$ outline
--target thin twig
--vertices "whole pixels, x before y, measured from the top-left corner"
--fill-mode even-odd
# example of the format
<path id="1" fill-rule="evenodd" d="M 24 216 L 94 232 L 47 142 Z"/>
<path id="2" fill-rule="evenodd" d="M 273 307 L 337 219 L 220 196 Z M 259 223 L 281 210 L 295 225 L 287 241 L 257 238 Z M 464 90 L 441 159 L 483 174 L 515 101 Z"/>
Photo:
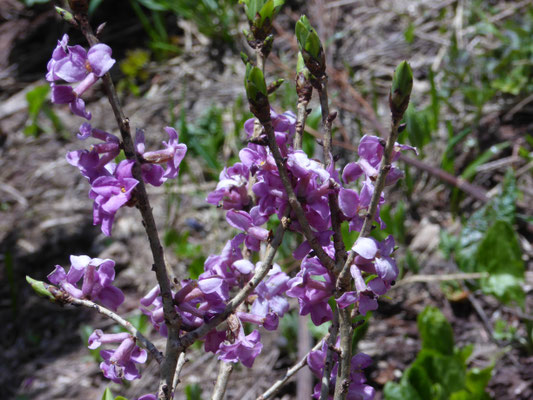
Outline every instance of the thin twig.
<path id="1" fill-rule="evenodd" d="M 223 400 L 229 378 L 233 369 L 233 363 L 228 362 L 220 361 L 219 370 L 217 378 L 211 398 L 211 400 Z"/>
<path id="2" fill-rule="evenodd" d="M 179 318 L 174 307 L 170 282 L 165 263 L 163 250 L 142 176 L 141 167 L 135 150 L 128 120 L 125 116 L 109 73 L 107 73 L 102 77 L 105 91 L 121 133 L 124 150 L 127 159 L 135 162 L 132 171 L 134 177 L 139 182 L 135 190 L 137 206 L 140 210 L 154 260 L 154 268 L 161 291 L 165 321 L 168 331 L 168 336 L 165 354 L 165 358 L 160 370 L 160 379 L 158 393 L 158 400 L 170 400 L 172 396 L 172 387 L 175 370 L 179 354 L 176 350 L 179 342 Z M 86 13 L 74 15 L 82 32 L 91 46 L 99 43 L 91 28 Z"/>
<path id="3" fill-rule="evenodd" d="M 326 359 L 325 359 L 323 375 L 321 381 L 321 387 L 320 400 L 328 400 L 330 393 L 331 372 L 334 365 L 333 360 L 334 348 L 336 345 L 339 328 L 339 310 L 338 306 L 335 310 L 333 318 L 331 325 L 329 329 L 329 335 L 327 339 L 327 346 Z"/>
<path id="4" fill-rule="evenodd" d="M 156 348 L 154 344 L 138 331 L 131 323 L 112 311 L 89 300 L 75 298 L 71 296 L 63 297 L 66 303 L 91 308 L 95 310 L 99 313 L 111 319 L 124 328 L 142 344 L 154 357 L 160 365 L 163 361 L 163 354 Z"/>
<path id="5" fill-rule="evenodd" d="M 176 389 L 180 382 L 180 375 L 184 365 L 190 360 L 186 358 L 186 354 L 185 352 L 181 352 L 179 356 L 174 376 L 173 383 L 173 392 L 175 393 Z"/>
<path id="6" fill-rule="evenodd" d="M 327 84 L 327 79 L 324 77 L 320 83 L 319 95 L 321 107 L 323 131 L 323 148 L 325 165 L 325 169 L 334 168 L 334 160 L 332 154 L 332 123 L 337 113 L 331 115 L 329 111 Z M 338 203 L 338 195 L 336 192 L 328 193 L 328 202 L 330 210 L 330 215 L 333 234 L 333 239 L 335 251 L 336 274 L 340 271 L 346 257 L 346 249 L 343 240 L 341 230 L 341 214 Z"/>
<path id="7" fill-rule="evenodd" d="M 274 396 L 281 387 L 286 384 L 289 379 L 293 376 L 302 368 L 307 365 L 307 360 L 309 353 L 304 357 L 297 363 L 287 370 L 287 371 L 283 378 L 277 381 L 266 391 L 262 395 L 257 398 L 257 400 L 266 400 Z M 310 352 L 320 349 L 322 345 L 322 341 L 319 341 L 313 348 Z M 327 340 L 327 336 L 323 339 L 323 340 Z"/>
<path id="8" fill-rule="evenodd" d="M 298 353 L 298 358 L 302 358 L 306 356 L 312 347 L 312 338 L 310 330 L 308 328 L 309 317 L 300 315 L 298 318 L 298 341 L 297 345 Z M 296 400 L 307 400 L 311 399 L 313 391 L 313 379 L 312 372 L 308 369 L 303 369 L 297 374 L 296 383 Z"/>

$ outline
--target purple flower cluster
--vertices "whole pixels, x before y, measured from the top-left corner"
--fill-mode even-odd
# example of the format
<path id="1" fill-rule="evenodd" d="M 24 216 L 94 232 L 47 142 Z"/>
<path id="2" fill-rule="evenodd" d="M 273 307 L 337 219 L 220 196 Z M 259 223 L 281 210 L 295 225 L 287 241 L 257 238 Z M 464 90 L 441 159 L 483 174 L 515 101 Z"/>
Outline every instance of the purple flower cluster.
<path id="1" fill-rule="evenodd" d="M 224 310 L 231 293 L 245 286 L 258 267 L 242 255 L 246 251 L 258 252 L 271 234 L 263 226 L 274 215 L 281 219 L 288 207 L 288 199 L 273 157 L 268 148 L 254 140 L 239 152 L 239 162 L 223 170 L 217 188 L 207 196 L 207 202 L 222 207 L 225 211 L 228 224 L 239 231 L 234 238 L 228 241 L 220 254 L 209 256 L 204 265 L 204 271 L 197 280 L 184 280 L 174 296 L 176 311 L 182 318 L 184 331 L 196 328 Z M 306 153 L 292 148 L 296 119 L 291 112 L 280 114 L 270 111 L 276 139 L 291 179 L 293 188 L 302 205 L 306 217 L 318 241 L 329 256 L 334 258 L 335 252 L 332 242 L 331 218 L 328 195 L 334 192 L 338 197 L 342 220 L 347 222 L 351 230 L 360 230 L 374 190 L 373 182 L 383 154 L 382 145 L 378 138 L 365 136 L 359 148 L 360 161 L 347 164 L 341 178 L 334 168 L 325 169 L 321 163 L 308 157 Z M 292 279 L 276 264 L 248 298 L 245 309 L 241 308 L 231 316 L 228 329 L 223 331 L 212 330 L 204 338 L 206 351 L 213 351 L 222 360 L 251 366 L 261 349 L 259 332 L 255 329 L 247 336 L 242 324 L 246 322 L 276 330 L 279 318 L 289 309 L 288 296 L 298 300 L 301 315 L 310 314 L 314 324 L 319 325 L 332 319 L 333 313 L 329 301 L 334 294 L 336 277 L 320 261 L 305 239 L 292 254 L 301 261 L 301 269 Z M 357 256 L 351 270 L 355 283 L 355 290 L 344 294 L 338 300 L 338 306 L 343 308 L 355 303 L 361 315 L 377 308 L 377 297 L 385 293 L 397 277 L 399 271 L 390 255 L 394 249 L 394 240 L 390 237 L 381 243 L 373 239 L 360 239 L 354 246 Z M 141 301 L 143 311 L 161 334 L 166 335 L 160 292 L 157 285 Z M 354 393 L 362 386 L 369 393 L 362 374 L 353 376 Z M 255 122 L 252 118 L 245 123 L 245 130 L 249 138 L 254 137 Z M 297 218 L 291 214 L 289 230 L 302 232 Z M 394 178 L 386 182 L 392 185 L 402 173 L 393 166 Z M 359 190 L 346 186 L 364 177 Z M 359 372 L 363 367 L 358 357 L 354 359 L 354 367 Z M 396 150 L 403 150 L 411 147 L 398 145 Z M 385 226 L 377 214 L 376 221 Z"/>
<path id="2" fill-rule="evenodd" d="M 81 124 L 78 137 L 81 141 L 91 137 L 99 141 L 89 149 L 72 151 L 67 154 L 67 161 L 78 168 L 83 176 L 87 178 L 91 186 L 89 197 L 94 200 L 93 213 L 93 221 L 95 225 L 101 225 L 102 232 L 106 235 L 110 235 L 116 212 L 123 206 L 134 204 L 134 190 L 139 182 L 133 176 L 134 160 L 124 160 L 117 164 L 114 160 L 121 152 L 121 142 L 117 136 L 92 127 L 88 122 Z M 46 79 L 51 82 L 53 103 L 62 104 L 69 104 L 73 113 L 86 119 L 91 119 L 91 114 L 85 108 L 85 102 L 79 97 L 87 90 L 114 65 L 115 60 L 111 58 L 111 48 L 104 44 L 96 44 L 87 51 L 80 46 L 68 46 L 69 36 L 65 34 L 56 47 L 48 64 Z M 178 143 L 178 133 L 172 128 L 166 126 L 165 130 L 169 136 L 168 142 L 163 141 L 163 149 L 152 151 L 145 151 L 145 139 L 143 130 L 137 130 L 135 138 L 135 149 L 141 165 L 142 178 L 145 182 L 155 186 L 160 186 L 166 181 L 177 177 L 180 164 L 187 151 L 186 145 Z M 58 84 L 58 80 L 68 83 L 79 83 L 76 87 Z"/>
<path id="3" fill-rule="evenodd" d="M 128 333 L 104 334 L 102 330 L 96 329 L 90 336 L 88 340 L 89 349 L 95 349 L 104 344 L 120 343 L 115 350 L 101 350 L 100 354 L 104 361 L 100 363 L 100 367 L 105 377 L 117 383 L 121 383 L 123 379 L 130 380 L 139 379 L 141 376 L 135 365 L 145 363 L 147 359 L 147 353 L 144 349 L 140 349 L 136 344 L 135 338 Z"/>
<path id="4" fill-rule="evenodd" d="M 352 357 L 351 361 L 350 376 L 350 383 L 346 397 L 349 400 L 370 400 L 374 398 L 375 392 L 374 388 L 366 384 L 366 379 L 362 371 L 370 365 L 372 361 L 370 357 L 362 352 Z M 308 365 L 311 370 L 319 380 L 314 389 L 313 398 L 320 398 L 321 386 L 320 380 L 324 374 L 324 368 L 327 350 L 327 343 L 324 341 L 321 349 L 312 352 L 308 355 L 307 360 Z M 333 352 L 334 367 L 332 369 L 330 377 L 330 389 L 333 390 L 337 379 L 338 361 L 338 354 Z M 328 399 L 334 398 L 331 393 Z"/>
<path id="5" fill-rule="evenodd" d="M 88 179 L 91 186 L 89 197 L 94 200 L 93 213 L 93 220 L 95 225 L 101 225 L 103 234 L 110 236 L 115 214 L 123 205 L 129 205 L 133 195 L 133 191 L 139 182 L 133 176 L 132 170 L 135 162 L 131 160 L 124 160 L 117 164 L 113 161 L 120 151 L 120 140 L 115 135 L 93 128 L 87 123 L 83 123 L 80 128 L 79 138 L 83 140 L 92 137 L 102 142 L 91 146 L 91 150 L 84 149 L 69 152 L 66 157 L 68 162 L 79 169 L 82 175 Z M 165 127 L 166 132 L 169 136 L 169 142 L 163 142 L 164 149 L 155 151 L 145 152 L 144 133 L 138 129 L 135 139 L 135 146 L 138 156 L 141 161 L 141 172 L 144 181 L 154 186 L 160 186 L 166 181 L 177 177 L 179 170 L 179 166 L 185 155 L 187 148 L 185 144 L 178 143 L 178 134 L 172 127 Z M 167 164 L 165 169 L 159 164 Z"/>
<path id="6" fill-rule="evenodd" d="M 47 276 L 51 283 L 57 285 L 63 289 L 74 298 L 91 300 L 100 303 L 106 307 L 115 311 L 124 300 L 124 295 L 121 290 L 113 286 L 112 283 L 115 277 L 115 262 L 109 259 L 91 258 L 85 255 L 77 256 L 70 256 L 71 266 L 67 273 L 62 266 L 56 265 L 54 271 Z M 83 281 L 80 289 L 78 283 L 81 279 Z"/>
<path id="7" fill-rule="evenodd" d="M 176 312 L 182 317 L 182 327 L 185 331 L 197 328 L 225 309 L 231 289 L 241 287 L 252 277 L 255 270 L 260 264 L 254 264 L 243 258 L 240 246 L 244 240 L 244 234 L 239 234 L 236 238 L 228 242 L 220 255 L 212 255 L 206 260 L 204 273 L 199 276 L 198 280 L 186 280 L 181 282 L 181 289 L 173 294 Z M 205 338 L 205 350 L 218 354 L 219 359 L 230 362 L 241 362 L 250 368 L 262 348 L 259 331 L 255 330 L 248 335 L 244 334 L 244 323 L 251 323 L 272 331 L 277 329 L 279 320 L 290 307 L 283 295 L 287 288 L 288 276 L 275 264 L 265 280 L 259 284 L 249 299 L 251 306 L 249 312 L 239 311 L 231 316 L 232 328 L 228 331 L 211 330 Z M 155 286 L 141 301 L 141 310 L 149 317 L 152 324 L 161 335 L 166 336 L 167 330 L 164 320 L 163 308 L 159 286 Z"/>

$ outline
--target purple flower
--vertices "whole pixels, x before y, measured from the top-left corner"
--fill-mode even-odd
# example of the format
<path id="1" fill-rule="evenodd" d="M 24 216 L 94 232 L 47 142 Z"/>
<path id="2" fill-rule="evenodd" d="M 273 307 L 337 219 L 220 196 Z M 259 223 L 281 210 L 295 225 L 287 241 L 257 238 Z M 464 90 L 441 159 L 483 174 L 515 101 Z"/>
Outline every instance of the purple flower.
<path id="1" fill-rule="evenodd" d="M 360 158 L 357 164 L 367 177 L 373 180 L 377 177 L 384 151 L 384 146 L 381 139 L 375 136 L 369 136 L 365 135 L 361 140 L 358 149 L 358 153 Z M 396 167 L 393 166 L 387 175 L 385 183 L 387 185 L 392 185 L 403 176 L 403 172 Z M 397 160 L 401 151 L 406 150 L 417 152 L 416 148 L 406 145 L 402 145 L 396 142 L 392 154 L 392 161 Z M 350 167 L 346 172 L 346 177 L 348 181 L 351 181 L 353 177 L 357 175 L 357 169 L 351 165 Z"/>
<path id="2" fill-rule="evenodd" d="M 83 140 L 91 136 L 95 138 L 103 141 L 103 143 L 99 143 L 93 146 L 91 150 L 78 150 L 67 153 L 66 159 L 72 165 L 78 167 L 83 176 L 87 178 L 91 184 L 99 177 L 104 176 L 111 176 L 114 168 L 110 162 L 120 153 L 120 141 L 116 136 L 98 129 L 93 129 L 89 123 L 83 123 L 80 127 L 80 133 L 78 137 Z"/>
<path id="3" fill-rule="evenodd" d="M 52 53 L 52 57 L 48 63 L 47 67 L 48 71 L 46 78 L 51 83 L 52 91 L 52 102 L 59 104 L 69 104 L 73 113 L 87 119 L 91 119 L 91 114 L 85 110 L 85 104 L 80 97 L 89 88 L 114 65 L 115 60 L 111 58 L 111 48 L 104 44 L 99 43 L 91 47 L 88 52 L 79 45 L 73 46 L 68 46 L 68 35 L 65 34 Z M 74 90 L 71 86 L 57 85 L 55 81 L 64 81 L 68 83 L 79 83 Z"/>
<path id="4" fill-rule="evenodd" d="M 47 276 L 50 282 L 61 287 L 72 296 L 76 298 L 84 298 L 99 302 L 109 309 L 116 310 L 120 304 L 124 301 L 124 296 L 121 290 L 111 285 L 115 277 L 114 265 L 114 261 L 107 259 L 91 258 L 85 255 L 79 256 L 70 256 L 71 266 L 67 274 L 61 266 L 56 265 L 55 270 Z M 81 289 L 76 285 L 83 277 L 83 281 Z"/>
<path id="5" fill-rule="evenodd" d="M 235 163 L 232 167 L 226 168 L 220 173 L 219 180 L 216 189 L 208 194 L 206 201 L 211 204 L 217 205 L 222 201 L 222 207 L 227 210 L 232 209 L 240 210 L 249 205 L 250 201 L 247 185 L 248 183 L 249 171 L 248 167 L 241 163 Z"/>
<path id="6" fill-rule="evenodd" d="M 99 347 L 103 344 L 116 343 L 121 342 L 131 336 L 130 334 L 126 332 L 111 334 L 104 334 L 102 330 L 96 329 L 89 337 L 88 342 L 89 346 L 87 347 L 90 349 L 95 349 Z"/>
<path id="7" fill-rule="evenodd" d="M 255 290 L 257 297 L 251 308 L 251 313 L 260 316 L 265 317 L 270 311 L 281 317 L 289 310 L 289 304 L 284 295 L 288 288 L 288 282 L 290 278 L 283 272 L 278 264 L 274 264 L 265 279 L 259 283 Z"/>
<path id="8" fill-rule="evenodd" d="M 364 219 L 368 210 L 374 190 L 374 186 L 368 178 L 363 184 L 359 196 L 354 190 L 350 189 L 340 188 L 338 202 L 339 200 L 339 208 L 349 222 L 349 227 L 350 231 L 360 231 L 362 227 Z M 380 205 L 384 203 L 384 198 L 381 194 L 375 219 L 380 225 L 383 229 L 385 226 L 379 215 Z"/>
<path id="9" fill-rule="evenodd" d="M 142 163 L 141 166 L 142 176 L 144 181 L 156 187 L 162 185 L 166 179 L 163 178 L 164 173 L 164 169 L 160 165 L 152 163 Z M 138 154 L 142 156 L 145 154 L 145 140 L 144 131 L 137 128 L 135 138 L 135 148 Z"/>
<path id="10" fill-rule="evenodd" d="M 261 351 L 263 346 L 260 340 L 260 333 L 256 330 L 246 336 L 243 328 L 239 321 L 240 326 L 239 327 L 237 336 L 231 344 L 227 341 L 221 343 L 217 352 L 218 359 L 227 362 L 240 362 L 247 367 L 251 368 L 255 359 Z"/>
<path id="11" fill-rule="evenodd" d="M 169 136 L 169 140 L 168 143 L 164 141 L 162 142 L 166 149 L 148 152 L 144 152 L 144 135 L 142 138 L 137 144 L 137 151 L 142 155 L 144 160 L 150 163 L 167 163 L 167 167 L 163 175 L 164 180 L 177 178 L 179 170 L 179 166 L 185 156 L 187 149 L 187 145 L 178 143 L 178 134 L 174 128 L 168 127 L 164 127 L 165 130 Z"/>
<path id="12" fill-rule="evenodd" d="M 327 321 L 331 320 L 333 314 L 331 308 L 327 302 L 333 293 L 335 285 L 335 279 L 331 276 L 329 272 L 320 262 L 317 257 L 309 257 L 309 255 L 302 260 L 301 269 L 296 276 L 288 281 L 289 290 L 286 291 L 287 296 L 298 298 L 300 309 L 300 315 L 304 315 L 311 314 L 311 318 L 314 324 L 318 326 Z M 331 246 L 325 249 L 331 254 Z"/>
<path id="13" fill-rule="evenodd" d="M 268 237 L 269 233 L 267 229 L 255 225 L 253 218 L 247 212 L 239 210 L 231 210 L 227 212 L 226 217 L 227 222 L 232 226 L 245 232 L 246 232 L 245 243 L 248 248 L 254 251 L 259 251 L 260 243 L 261 241 L 265 241 Z"/>
<path id="14" fill-rule="evenodd" d="M 101 350 L 100 354 L 104 360 L 99 366 L 105 377 L 117 383 L 121 383 L 123 378 L 130 381 L 142 377 L 134 364 L 145 364 L 148 355 L 145 350 L 139 348 L 135 343 L 135 338 L 126 332 L 118 333 L 105 334 L 100 329 L 96 329 L 89 337 L 89 349 L 96 349 L 103 344 L 120 343 L 116 350 Z"/>
<path id="15" fill-rule="evenodd" d="M 100 365 L 100 367 L 105 377 L 117 383 L 121 383 L 122 379 L 130 380 L 139 379 L 141 376 L 135 365 L 145 363 L 147 359 L 147 352 L 136 345 L 135 340 L 130 334 L 128 337 L 122 340 L 120 344 L 116 350 L 104 350 L 100 351 L 100 354 L 104 360 Z"/>
<path id="16" fill-rule="evenodd" d="M 89 196 L 94 200 L 93 215 L 93 219 L 94 225 L 101 224 L 102 231 L 105 235 L 110 236 L 115 213 L 131 199 L 133 189 L 139 183 L 133 177 L 131 172 L 134 162 L 130 160 L 123 160 L 116 168 L 112 176 L 100 176 L 93 181 Z"/>
<path id="17" fill-rule="evenodd" d="M 264 316 L 260 316 L 252 313 L 247 313 L 239 311 L 235 313 L 242 322 L 252 323 L 257 325 L 262 326 L 266 329 L 272 331 L 276 330 L 279 324 L 279 319 L 278 314 L 271 312 Z"/>
<path id="18" fill-rule="evenodd" d="M 271 112 L 270 116 L 275 133 L 276 141 L 283 155 L 285 155 L 286 144 L 291 144 L 295 133 L 296 125 L 296 115 L 291 111 L 287 111 L 282 114 L 277 114 L 271 107 Z M 252 138 L 254 131 L 255 119 L 253 118 L 246 121 L 244 125 L 244 128 L 248 138 Z"/>

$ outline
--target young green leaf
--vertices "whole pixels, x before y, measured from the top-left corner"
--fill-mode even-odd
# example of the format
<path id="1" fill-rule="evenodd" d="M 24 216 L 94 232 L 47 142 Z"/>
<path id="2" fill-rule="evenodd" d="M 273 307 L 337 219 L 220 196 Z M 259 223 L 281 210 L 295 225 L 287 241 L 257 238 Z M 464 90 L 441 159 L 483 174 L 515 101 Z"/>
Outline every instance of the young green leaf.
<path id="1" fill-rule="evenodd" d="M 452 355 L 453 353 L 454 344 L 453 331 L 451 326 L 441 312 L 436 307 L 426 307 L 422 313 L 418 317 L 417 321 L 422 341 L 422 348 L 434 350 L 443 355 Z"/>
<path id="2" fill-rule="evenodd" d="M 101 400 L 114 400 L 114 396 L 109 388 L 106 388 L 102 396 Z"/>

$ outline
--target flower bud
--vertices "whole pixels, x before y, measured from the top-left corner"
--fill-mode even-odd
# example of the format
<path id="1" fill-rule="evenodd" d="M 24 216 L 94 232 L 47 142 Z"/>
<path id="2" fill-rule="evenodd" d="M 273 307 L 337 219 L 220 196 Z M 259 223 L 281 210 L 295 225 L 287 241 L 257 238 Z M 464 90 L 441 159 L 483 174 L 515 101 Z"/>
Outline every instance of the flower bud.
<path id="1" fill-rule="evenodd" d="M 260 68 L 253 66 L 249 63 L 247 65 L 244 84 L 251 111 L 259 120 L 261 122 L 270 121 L 270 107 L 267 95 L 268 91 L 263 74 Z"/>
<path id="2" fill-rule="evenodd" d="M 396 69 L 393 78 L 389 99 L 389 103 L 392 114 L 395 121 L 400 121 L 408 106 L 413 84 L 413 74 L 410 66 L 406 61 L 402 61 Z"/>
<path id="3" fill-rule="evenodd" d="M 302 54 L 303 60 L 306 66 L 313 75 L 318 78 L 322 77 L 325 73 L 326 66 L 325 61 L 325 57 L 322 44 L 315 29 L 311 26 L 307 17 L 303 15 L 296 24 L 295 32 L 300 50 Z"/>
<path id="4" fill-rule="evenodd" d="M 26 280 L 31 286 L 34 291 L 39 295 L 43 297 L 46 297 L 53 302 L 55 302 L 55 297 L 49 290 L 49 285 L 41 281 L 35 280 L 28 276 L 26 276 Z"/>
<path id="5" fill-rule="evenodd" d="M 242 0 L 240 1 L 246 5 L 246 14 L 248 18 L 251 30 L 255 40 L 263 41 L 270 33 L 272 29 L 272 24 L 273 20 L 279 11 L 285 0 Z"/>
<path id="6" fill-rule="evenodd" d="M 62 8 L 56 6 L 55 9 L 61 18 L 67 22 L 71 23 L 75 22 L 73 14 Z"/>

